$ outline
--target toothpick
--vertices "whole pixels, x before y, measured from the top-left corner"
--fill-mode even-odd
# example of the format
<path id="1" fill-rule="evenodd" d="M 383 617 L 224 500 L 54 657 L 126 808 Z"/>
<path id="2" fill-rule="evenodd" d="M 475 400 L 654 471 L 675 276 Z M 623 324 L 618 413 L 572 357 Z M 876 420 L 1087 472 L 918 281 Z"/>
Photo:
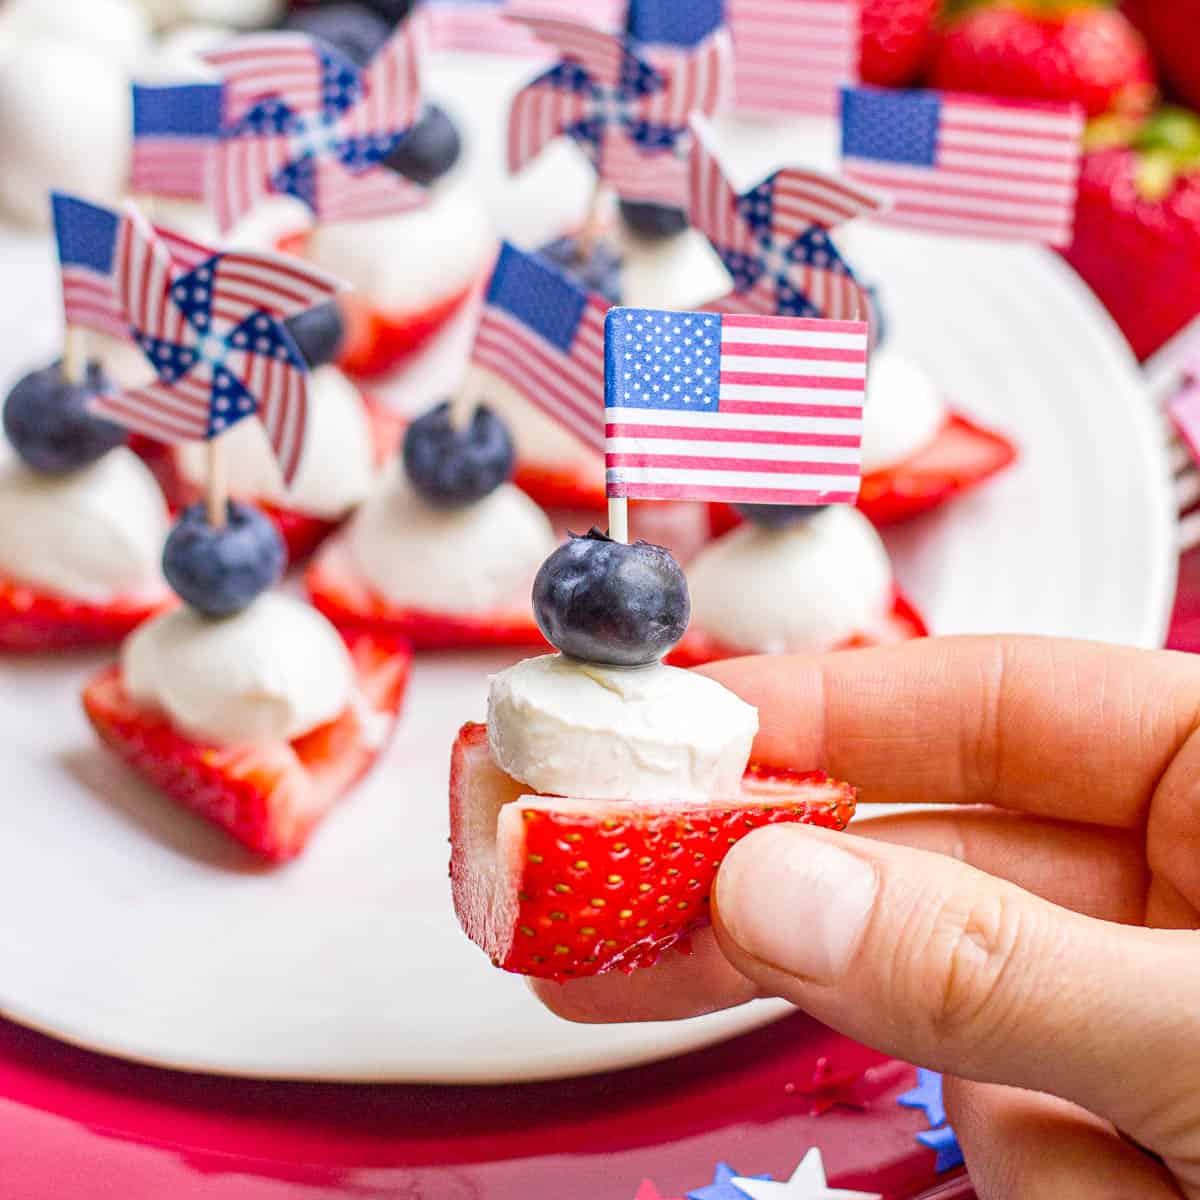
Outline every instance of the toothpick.
<path id="1" fill-rule="evenodd" d="M 465 428 L 469 423 L 475 410 L 486 396 L 487 386 L 482 370 L 478 365 L 470 363 L 464 375 L 462 382 L 449 401 L 450 407 L 449 417 L 452 427 L 456 429 Z"/>
<path id="2" fill-rule="evenodd" d="M 82 327 L 70 325 L 66 328 L 62 361 L 62 374 L 67 383 L 74 385 L 81 385 L 86 382 L 87 370 L 87 332 Z"/>
<path id="3" fill-rule="evenodd" d="M 226 450 L 223 437 L 213 437 L 206 442 L 207 455 L 206 502 L 208 523 L 215 529 L 222 529 L 226 525 L 228 498 L 228 476 Z"/>
<path id="4" fill-rule="evenodd" d="M 628 501 L 625 497 L 617 497 L 609 496 L 608 501 L 608 516 L 609 524 L 608 535 L 614 541 L 624 544 L 629 544 Z"/>
<path id="5" fill-rule="evenodd" d="M 589 262 L 606 228 L 609 203 L 609 189 L 598 175 L 595 180 L 588 211 L 577 239 L 577 259 L 582 263 Z"/>

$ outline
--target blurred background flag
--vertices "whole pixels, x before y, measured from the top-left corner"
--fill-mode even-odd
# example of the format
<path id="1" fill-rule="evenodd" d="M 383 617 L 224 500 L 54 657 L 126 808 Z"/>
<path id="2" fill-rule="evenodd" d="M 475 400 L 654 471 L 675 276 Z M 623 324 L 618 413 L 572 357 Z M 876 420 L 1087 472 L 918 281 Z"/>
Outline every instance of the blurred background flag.
<path id="1" fill-rule="evenodd" d="M 686 203 L 688 122 L 692 113 L 712 114 L 729 98 L 732 82 L 732 50 L 725 30 L 717 29 L 692 48 L 670 50 L 668 63 L 653 65 L 644 49 L 626 35 L 610 33 L 573 22 L 514 14 L 513 18 L 559 50 L 560 62 L 518 92 L 511 107 L 508 134 L 508 164 L 512 173 L 520 170 L 558 136 L 567 136 L 580 145 L 592 162 L 598 178 L 627 200 L 682 206 Z"/>
<path id="2" fill-rule="evenodd" d="M 545 260 L 504 243 L 485 302 L 472 356 L 473 363 L 495 373 L 587 446 L 602 454 L 604 448 L 604 317 L 611 304 L 602 296 L 585 290 Z"/>
<path id="3" fill-rule="evenodd" d="M 606 323 L 606 477 L 609 498 L 676 499 L 795 505 L 855 502 L 860 485 L 862 421 L 867 372 L 867 323 L 622 308 L 611 310 Z"/>
<path id="4" fill-rule="evenodd" d="M 205 198 L 210 158 L 221 134 L 223 89 L 219 83 L 158 86 L 134 84 L 132 89 L 133 139 L 130 185 L 131 192 L 192 199 Z"/>
<path id="5" fill-rule="evenodd" d="M 837 115 L 840 87 L 858 82 L 860 43 L 860 0 L 725 0 L 727 19 L 733 37 L 736 60 L 736 100 L 739 110 L 766 114 L 819 115 Z M 675 0 L 677 8 L 690 7 Z"/>
<path id="6" fill-rule="evenodd" d="M 586 11 L 581 13 L 579 0 L 525 0 L 521 4 L 508 0 L 427 0 L 421 10 L 432 50 L 472 51 L 526 57 L 551 57 L 554 51 L 525 27 L 503 19 L 509 11 L 519 10 L 572 20 L 583 20 L 602 29 L 616 29 L 621 26 L 626 0 L 587 0 Z"/>
<path id="7" fill-rule="evenodd" d="M 52 214 L 60 262 L 65 320 L 67 325 L 91 330 L 125 340 L 132 337 L 124 310 L 115 288 L 114 265 L 121 217 L 117 212 L 64 193 L 52 193 Z M 216 251 L 168 230 L 156 227 L 156 232 L 176 266 L 189 271 Z"/>
<path id="8" fill-rule="evenodd" d="M 890 194 L 894 203 L 882 221 L 930 231 L 1034 241 L 1062 248 L 1071 242 L 1082 150 L 1084 114 L 1077 106 L 925 91 L 892 91 L 864 87 L 843 89 L 842 130 L 842 165 L 847 176 Z"/>
<path id="9" fill-rule="evenodd" d="M 802 168 L 784 168 L 741 195 L 732 188 L 714 151 L 706 123 L 695 118 L 690 155 L 689 215 L 693 225 L 706 235 L 734 280 L 734 291 L 708 307 L 718 311 L 820 317 L 836 320 L 862 320 L 869 303 L 853 272 L 831 241 L 828 229 L 860 215 L 879 212 L 885 205 L 883 199 L 860 185 Z"/>

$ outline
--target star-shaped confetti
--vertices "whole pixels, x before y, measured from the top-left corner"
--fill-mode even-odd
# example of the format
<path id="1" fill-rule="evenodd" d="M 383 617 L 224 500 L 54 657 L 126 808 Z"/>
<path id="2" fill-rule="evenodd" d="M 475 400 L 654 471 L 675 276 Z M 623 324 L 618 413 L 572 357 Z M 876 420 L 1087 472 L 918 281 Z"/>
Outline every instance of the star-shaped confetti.
<path id="1" fill-rule="evenodd" d="M 687 1200 L 745 1200 L 747 1194 L 735 1185 L 734 1180 L 738 1178 L 766 1181 L 770 1180 L 769 1174 L 750 1176 L 743 1176 L 734 1168 L 724 1162 L 719 1162 L 715 1168 L 712 1183 L 704 1187 L 687 1192 Z"/>
<path id="2" fill-rule="evenodd" d="M 915 1136 L 920 1143 L 934 1150 L 936 1154 L 936 1170 L 940 1174 L 954 1169 L 964 1164 L 964 1157 L 953 1128 L 947 1125 L 940 1128 L 919 1133 Z"/>
<path id="3" fill-rule="evenodd" d="M 883 1200 L 881 1194 L 831 1188 L 828 1183 L 820 1149 L 814 1147 L 808 1151 L 789 1180 L 783 1182 L 763 1181 L 745 1177 L 735 1177 L 731 1182 L 751 1200 Z"/>
<path id="4" fill-rule="evenodd" d="M 835 1107 L 844 1107 L 864 1111 L 868 1106 L 861 1087 L 865 1072 L 859 1071 L 836 1071 L 826 1056 L 817 1059 L 810 1082 L 790 1084 L 788 1090 L 803 1096 L 809 1101 L 808 1115 L 815 1117 L 823 1115 Z"/>
<path id="5" fill-rule="evenodd" d="M 681 1198 L 671 1198 L 662 1196 L 654 1182 L 649 1179 L 645 1179 L 640 1186 L 633 1200 L 681 1200 Z"/>
<path id="6" fill-rule="evenodd" d="M 947 1117 L 943 1100 L 942 1074 L 918 1067 L 917 1075 L 918 1079 L 916 1087 L 898 1097 L 896 1102 L 903 1107 L 923 1110 L 931 1128 L 936 1128 L 946 1123 Z"/>

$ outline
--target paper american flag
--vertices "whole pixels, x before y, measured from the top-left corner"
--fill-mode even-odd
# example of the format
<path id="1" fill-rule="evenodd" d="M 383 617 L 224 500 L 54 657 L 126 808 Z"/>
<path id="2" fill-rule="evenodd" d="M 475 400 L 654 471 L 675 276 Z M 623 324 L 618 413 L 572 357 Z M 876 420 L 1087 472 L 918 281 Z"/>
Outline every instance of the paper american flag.
<path id="1" fill-rule="evenodd" d="M 121 217 L 112 210 L 63 193 L 52 193 L 52 212 L 60 263 L 65 322 L 69 326 L 86 329 L 124 340 L 131 340 L 128 322 L 115 286 L 114 267 Z M 189 271 L 214 254 L 216 250 L 157 226 L 155 230 L 177 268 Z"/>
<path id="2" fill-rule="evenodd" d="M 860 45 L 860 0 L 726 0 L 727 19 L 734 39 L 736 105 L 740 110 L 768 114 L 807 114 L 833 116 L 838 112 L 839 89 L 844 85 L 857 82 Z"/>
<path id="3" fill-rule="evenodd" d="M 604 452 L 604 317 L 611 304 L 601 295 L 585 290 L 544 259 L 523 252 L 505 242 L 489 287 L 471 361 L 501 377 L 525 398 L 599 454 Z"/>
<path id="4" fill-rule="evenodd" d="M 608 496 L 660 500 L 677 499 L 789 505 L 854 503 L 860 485 L 862 421 L 867 375 L 868 326 L 865 322 L 620 308 L 611 311 L 606 322 L 606 473 Z"/>
<path id="5" fill-rule="evenodd" d="M 1078 106 L 996 99 L 991 97 L 923 91 L 906 92 L 862 87 L 842 89 L 842 161 L 845 175 L 891 194 L 894 206 L 879 219 L 888 223 L 939 232 L 1040 242 L 1061 247 L 1071 242 L 1082 149 L 1084 114 Z"/>
<path id="6" fill-rule="evenodd" d="M 133 139 L 130 186 L 132 192 L 202 200 L 206 193 L 210 161 L 218 143 L 222 125 L 223 87 L 218 83 L 155 86 L 135 84 L 132 89 Z"/>
<path id="7" fill-rule="evenodd" d="M 421 10 L 432 50 L 468 51 L 518 57 L 549 59 L 555 52 L 528 29 L 505 19 L 505 14 L 513 10 L 569 19 L 581 19 L 579 0 L 522 0 L 518 4 L 508 0 L 428 0 Z M 618 29 L 624 16 L 625 0 L 589 0 L 586 14 L 581 17 L 599 28 Z"/>

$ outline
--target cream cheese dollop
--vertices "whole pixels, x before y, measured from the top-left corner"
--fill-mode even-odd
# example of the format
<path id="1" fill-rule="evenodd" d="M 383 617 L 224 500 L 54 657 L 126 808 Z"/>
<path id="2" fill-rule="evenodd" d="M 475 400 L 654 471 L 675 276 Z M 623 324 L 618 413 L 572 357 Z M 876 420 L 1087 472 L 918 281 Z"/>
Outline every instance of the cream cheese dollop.
<path id="1" fill-rule="evenodd" d="M 371 495 L 355 515 L 347 531 L 347 546 L 362 578 L 392 604 L 399 607 L 456 614 L 480 614 L 527 603 L 534 575 L 557 544 L 549 521 L 541 509 L 511 484 L 505 484 L 474 504 L 456 509 L 434 509 L 417 496 L 400 469 L 394 478 Z"/>
<path id="2" fill-rule="evenodd" d="M 309 422 L 299 470 L 289 489 L 285 484 L 261 422 L 250 418 L 237 423 L 224 438 L 231 491 L 236 495 L 274 502 L 315 516 L 331 519 L 340 518 L 362 502 L 371 490 L 375 477 L 375 448 L 370 424 L 361 394 L 351 381 L 334 366 L 323 366 L 309 376 Z M 200 486 L 206 478 L 206 457 L 204 445 L 193 443 L 177 448 L 175 458 L 186 481 Z"/>
<path id="3" fill-rule="evenodd" d="M 45 228 L 50 222 L 49 189 L 73 192 L 100 203 L 117 203 L 126 182 L 131 144 L 131 107 L 129 81 L 122 67 L 85 44 L 34 36 L 5 47 L 0 57 L 0 213 L 31 228 Z"/>
<path id="4" fill-rule="evenodd" d="M 855 509 L 837 504 L 781 530 L 766 530 L 748 522 L 704 548 L 686 568 L 692 602 L 693 621 L 700 630 L 734 650 L 757 653 L 811 653 L 831 650 L 857 635 L 870 633 L 881 626 L 891 609 L 894 579 L 886 549 L 871 523 Z"/>
<path id="5" fill-rule="evenodd" d="M 868 374 L 868 388 L 864 416 L 862 453 L 864 475 L 900 464 L 929 445 L 934 440 L 948 413 L 939 390 L 930 376 L 919 366 L 889 346 L 876 351 L 871 358 Z"/>
<path id="6" fill-rule="evenodd" d="M 10 578 L 88 603 L 101 604 L 119 598 L 155 598 L 167 591 L 159 565 L 170 519 L 160 490 L 148 468 L 130 450 L 118 447 L 87 467 L 62 475 L 43 475 L 29 470 L 5 448 L 5 459 L 0 465 L 0 571 Z"/>
<path id="7" fill-rule="evenodd" d="M 485 271 L 497 245 L 493 227 L 469 183 L 459 176 L 432 187 L 428 206 L 402 215 L 364 221 L 322 222 L 314 229 L 305 254 L 311 262 L 349 284 L 379 307 L 399 311 L 418 309 L 462 291 Z"/>
<path id="8" fill-rule="evenodd" d="M 580 798 L 643 801 L 693 800 L 708 797 L 737 796 L 758 727 L 758 711 L 712 679 L 660 664 L 633 668 L 609 667 L 579 662 L 557 654 L 526 660 L 490 679 L 487 732 L 494 761 L 509 775 L 538 792 Z"/>
<path id="9" fill-rule="evenodd" d="M 338 717 L 355 698 L 355 677 L 348 651 L 333 626 L 310 606 L 279 593 L 265 593 L 238 615 L 220 619 L 207 618 L 184 606 L 144 623 L 125 641 L 120 658 L 124 688 L 135 702 L 164 711 L 178 729 L 195 737 L 225 744 L 270 742 L 294 739 Z"/>

